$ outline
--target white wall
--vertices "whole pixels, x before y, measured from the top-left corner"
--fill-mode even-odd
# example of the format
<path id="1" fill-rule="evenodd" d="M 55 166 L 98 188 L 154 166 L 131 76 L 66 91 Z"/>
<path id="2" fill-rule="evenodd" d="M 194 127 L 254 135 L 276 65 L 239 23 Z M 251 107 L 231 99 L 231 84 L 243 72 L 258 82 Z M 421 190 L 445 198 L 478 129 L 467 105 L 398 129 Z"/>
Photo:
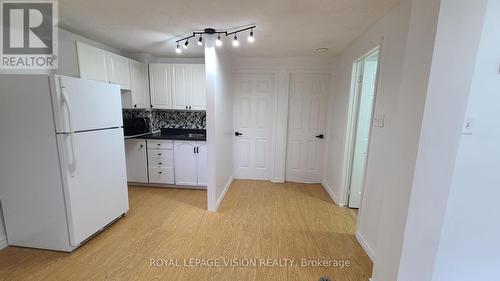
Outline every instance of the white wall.
<path id="1" fill-rule="evenodd" d="M 449 191 L 466 105 L 471 85 L 478 46 L 482 28 L 485 1 L 451 0 L 442 0 L 440 10 L 436 38 L 429 81 L 418 154 L 411 193 L 410 205 L 408 211 L 404 241 L 399 268 L 398 280 L 431 280 Z M 471 205 L 479 202 L 468 197 L 465 204 L 459 208 L 467 212 L 478 210 Z M 476 276 L 467 278 L 461 280 L 489 280 Z M 441 280 L 460 280 L 454 278 Z M 495 61 L 491 67 L 496 68 Z M 460 271 L 457 266 L 454 271 Z M 473 221 L 478 218 L 470 217 Z M 469 174 L 464 170 L 464 175 Z M 480 195 L 475 190 L 474 194 Z"/>
<path id="2" fill-rule="evenodd" d="M 288 112 L 289 80 L 291 73 L 324 73 L 333 75 L 335 60 L 319 56 L 314 57 L 278 58 L 233 58 L 233 73 L 271 73 L 275 75 L 276 79 L 277 100 L 276 107 L 276 125 L 274 151 L 274 164 L 271 181 L 280 183 L 285 181 L 286 147 Z M 331 134 L 327 131 L 325 141 L 328 142 Z"/>
<path id="3" fill-rule="evenodd" d="M 215 36 L 205 37 L 205 58 L 206 80 L 207 110 L 207 134 L 208 156 L 208 210 L 212 211 L 216 211 L 231 183 L 233 178 L 233 125 L 232 121 L 233 117 L 233 101 L 231 71 L 231 59 L 228 52 L 223 48 L 215 48 Z"/>
<path id="4" fill-rule="evenodd" d="M 384 113 L 386 117 L 386 123 L 384 128 L 372 128 L 372 138 L 370 143 L 362 205 L 359 216 L 357 236 L 361 240 L 364 247 L 373 259 L 377 253 L 377 245 L 380 218 L 386 180 L 392 173 L 384 163 L 386 155 L 392 148 L 390 131 L 394 129 L 401 78 L 411 6 L 409 1 L 404 1 L 372 27 L 339 55 L 337 59 L 334 94 L 329 103 L 330 112 L 329 121 L 329 130 L 331 134 L 328 153 L 327 171 L 325 180 L 337 202 L 342 205 L 346 203 L 343 173 L 343 164 L 346 140 L 347 119 L 353 61 L 357 59 L 373 49 L 383 41 L 380 56 L 380 66 L 375 104 L 374 114 Z"/>
<path id="5" fill-rule="evenodd" d="M 500 224 L 498 218 L 498 201 L 500 197 L 500 163 L 499 159 L 500 151 L 500 76 L 499 72 L 500 56 L 500 39 L 498 31 L 500 24 L 500 2 L 496 0 L 474 1 L 475 8 L 471 7 L 466 15 L 479 14 L 487 2 L 485 18 L 470 95 L 467 106 L 466 116 L 473 118 L 473 131 L 471 135 L 461 135 L 459 147 L 452 179 L 450 192 L 435 264 L 433 280 L 440 281 L 498 280 L 500 275 Z M 473 27 L 477 35 L 481 34 L 477 27 L 477 21 Z M 449 3 L 448 7 L 456 5 Z M 468 2 L 464 0 L 459 2 Z"/>

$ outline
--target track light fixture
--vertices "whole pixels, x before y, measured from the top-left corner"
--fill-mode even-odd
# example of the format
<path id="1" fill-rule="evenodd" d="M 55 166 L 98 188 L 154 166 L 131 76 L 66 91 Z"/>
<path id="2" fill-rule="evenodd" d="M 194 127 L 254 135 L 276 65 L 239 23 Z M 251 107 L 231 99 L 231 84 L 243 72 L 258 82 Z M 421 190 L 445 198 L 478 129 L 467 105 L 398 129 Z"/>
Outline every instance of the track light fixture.
<path id="1" fill-rule="evenodd" d="M 254 36 L 253 29 L 251 29 L 248 39 L 248 42 L 253 43 L 255 40 Z"/>
<path id="2" fill-rule="evenodd" d="M 189 40 L 191 38 L 193 38 L 199 35 L 199 40 L 197 41 L 197 45 L 202 46 L 203 44 L 203 34 L 217 34 L 217 38 L 215 42 L 216 46 L 220 48 L 223 44 L 223 41 L 221 39 L 221 34 L 226 36 L 226 37 L 234 35 L 232 43 L 233 47 L 237 47 L 241 44 L 238 40 L 237 34 L 245 31 L 250 30 L 249 36 L 248 38 L 248 42 L 252 43 L 255 41 L 253 29 L 257 27 L 254 25 L 248 27 L 232 31 L 226 30 L 216 30 L 212 28 L 207 28 L 202 31 L 198 31 L 192 32 L 192 35 L 182 38 L 176 41 L 177 44 L 176 53 L 181 53 L 182 51 L 179 46 L 184 40 L 183 48 L 186 49 L 188 48 Z"/>
<path id="3" fill-rule="evenodd" d="M 233 47 L 237 47 L 239 46 L 239 42 L 236 33 L 233 39 L 233 42 L 232 43 Z"/>
<path id="4" fill-rule="evenodd" d="M 219 33 L 218 36 L 216 40 L 216 45 L 217 47 L 221 47 L 223 44 L 222 40 L 221 42 L 221 37 Z"/>

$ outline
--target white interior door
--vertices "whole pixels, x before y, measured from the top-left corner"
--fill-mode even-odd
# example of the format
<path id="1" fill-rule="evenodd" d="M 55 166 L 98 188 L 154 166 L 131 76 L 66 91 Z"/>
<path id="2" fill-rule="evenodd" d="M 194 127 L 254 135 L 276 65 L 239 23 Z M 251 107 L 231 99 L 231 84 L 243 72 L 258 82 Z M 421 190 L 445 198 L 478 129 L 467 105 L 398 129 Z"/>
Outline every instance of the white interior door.
<path id="1" fill-rule="evenodd" d="M 68 212 L 68 218 L 70 226 L 70 241 L 73 246 L 78 245 L 85 240 L 128 210 L 128 198 L 123 130 L 122 128 L 84 132 L 72 134 L 63 134 L 57 135 L 60 153 L 62 173 Z"/>
<path id="2" fill-rule="evenodd" d="M 359 63 L 360 70 L 362 74 L 362 79 L 358 79 L 360 83 L 357 88 L 358 90 L 359 100 L 355 138 L 354 139 L 354 148 L 350 180 L 349 207 L 354 208 L 359 208 L 361 203 L 362 193 L 364 182 L 366 163 L 367 159 L 371 125 L 373 104 L 375 91 L 375 86 L 377 67 L 377 57 L 368 59 Z"/>
<path id="3" fill-rule="evenodd" d="M 275 116 L 275 100 L 276 96 L 275 83 L 275 76 L 272 74 L 238 74 L 234 76 L 234 125 L 235 131 L 234 144 L 234 177 L 240 179 L 248 179 L 269 180 L 271 176 L 274 153 L 273 144 Z"/>
<path id="4" fill-rule="evenodd" d="M 290 80 L 289 110 L 288 125 L 287 151 L 286 170 L 286 181 L 317 183 L 321 182 L 324 156 L 324 139 L 326 124 L 326 107 L 329 88 L 329 75 L 323 74 L 292 74 Z"/>

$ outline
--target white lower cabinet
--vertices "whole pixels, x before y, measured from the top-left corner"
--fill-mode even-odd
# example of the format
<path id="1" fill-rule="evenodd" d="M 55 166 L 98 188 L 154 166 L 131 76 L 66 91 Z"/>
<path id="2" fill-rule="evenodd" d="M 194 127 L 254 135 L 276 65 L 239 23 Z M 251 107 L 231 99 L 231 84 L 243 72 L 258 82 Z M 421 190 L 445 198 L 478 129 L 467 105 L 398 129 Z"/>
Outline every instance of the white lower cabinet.
<path id="1" fill-rule="evenodd" d="M 196 141 L 174 141 L 175 177 L 175 185 L 200 186 L 207 186 L 207 164 L 206 142 Z"/>
<path id="2" fill-rule="evenodd" d="M 127 172 L 127 182 L 161 184 L 172 184 L 186 186 L 208 186 L 207 173 L 207 146 L 205 141 L 187 141 L 155 140 L 129 139 L 125 141 Z"/>
<path id="3" fill-rule="evenodd" d="M 175 184 L 174 175 L 174 159 L 173 140 L 147 140 L 148 148 L 148 163 L 149 181 L 150 183 L 171 184 Z"/>
<path id="4" fill-rule="evenodd" d="M 127 179 L 128 182 L 148 183 L 147 157 L 146 154 L 146 141 L 139 139 L 126 139 L 125 142 L 126 157 Z"/>

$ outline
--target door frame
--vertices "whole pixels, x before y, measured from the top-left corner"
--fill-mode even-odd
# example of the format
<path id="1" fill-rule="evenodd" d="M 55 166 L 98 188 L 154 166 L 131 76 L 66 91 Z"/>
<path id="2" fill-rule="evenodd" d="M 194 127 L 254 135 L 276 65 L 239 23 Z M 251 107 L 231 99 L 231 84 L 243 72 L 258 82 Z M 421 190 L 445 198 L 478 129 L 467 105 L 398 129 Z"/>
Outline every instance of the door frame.
<path id="1" fill-rule="evenodd" d="M 231 74 L 233 81 L 235 76 L 240 75 L 272 75 L 274 80 L 274 89 L 273 93 L 274 109 L 274 119 L 272 123 L 271 136 L 271 145 L 273 157 L 271 162 L 269 178 L 266 180 L 273 181 L 274 176 L 276 167 L 276 157 L 278 150 L 277 132 L 278 120 L 278 107 L 279 109 L 278 100 L 278 89 L 279 91 L 278 82 L 278 76 L 279 72 L 275 70 L 267 70 L 245 69 L 237 69 L 239 70 L 232 71 Z M 234 166 L 235 160 L 235 156 L 233 152 L 233 175 L 235 175 L 235 170 Z M 235 101 L 236 97 L 233 91 L 233 108 L 234 110 Z M 233 151 L 234 149 L 234 140 L 233 142 Z M 234 118 L 234 111 L 233 113 L 233 120 Z M 233 129 L 234 131 L 234 123 L 233 125 Z M 231 90 L 234 91 L 234 88 Z M 233 134 L 234 132 L 230 132 Z"/>
<path id="2" fill-rule="evenodd" d="M 358 118 L 359 108 L 360 91 L 358 91 L 358 81 L 359 73 L 364 70 L 358 66 L 359 63 L 375 53 L 378 52 L 378 60 L 374 91 L 374 95 L 370 120 L 371 125 L 370 128 L 367 153 L 367 158 L 369 157 L 370 151 L 370 146 L 372 138 L 372 134 L 373 120 L 375 112 L 375 106 L 377 101 L 377 97 L 380 67 L 381 54 L 382 50 L 382 45 L 380 44 L 375 47 L 355 60 L 354 60 L 353 65 L 349 98 L 346 133 L 342 174 L 342 186 L 343 192 L 342 205 L 348 206 L 348 203 L 350 191 L 352 168 L 354 154 L 356 131 Z M 363 175 L 363 187 L 366 177 L 366 165 Z M 362 205 L 362 199 L 361 201 L 361 207 Z"/>

